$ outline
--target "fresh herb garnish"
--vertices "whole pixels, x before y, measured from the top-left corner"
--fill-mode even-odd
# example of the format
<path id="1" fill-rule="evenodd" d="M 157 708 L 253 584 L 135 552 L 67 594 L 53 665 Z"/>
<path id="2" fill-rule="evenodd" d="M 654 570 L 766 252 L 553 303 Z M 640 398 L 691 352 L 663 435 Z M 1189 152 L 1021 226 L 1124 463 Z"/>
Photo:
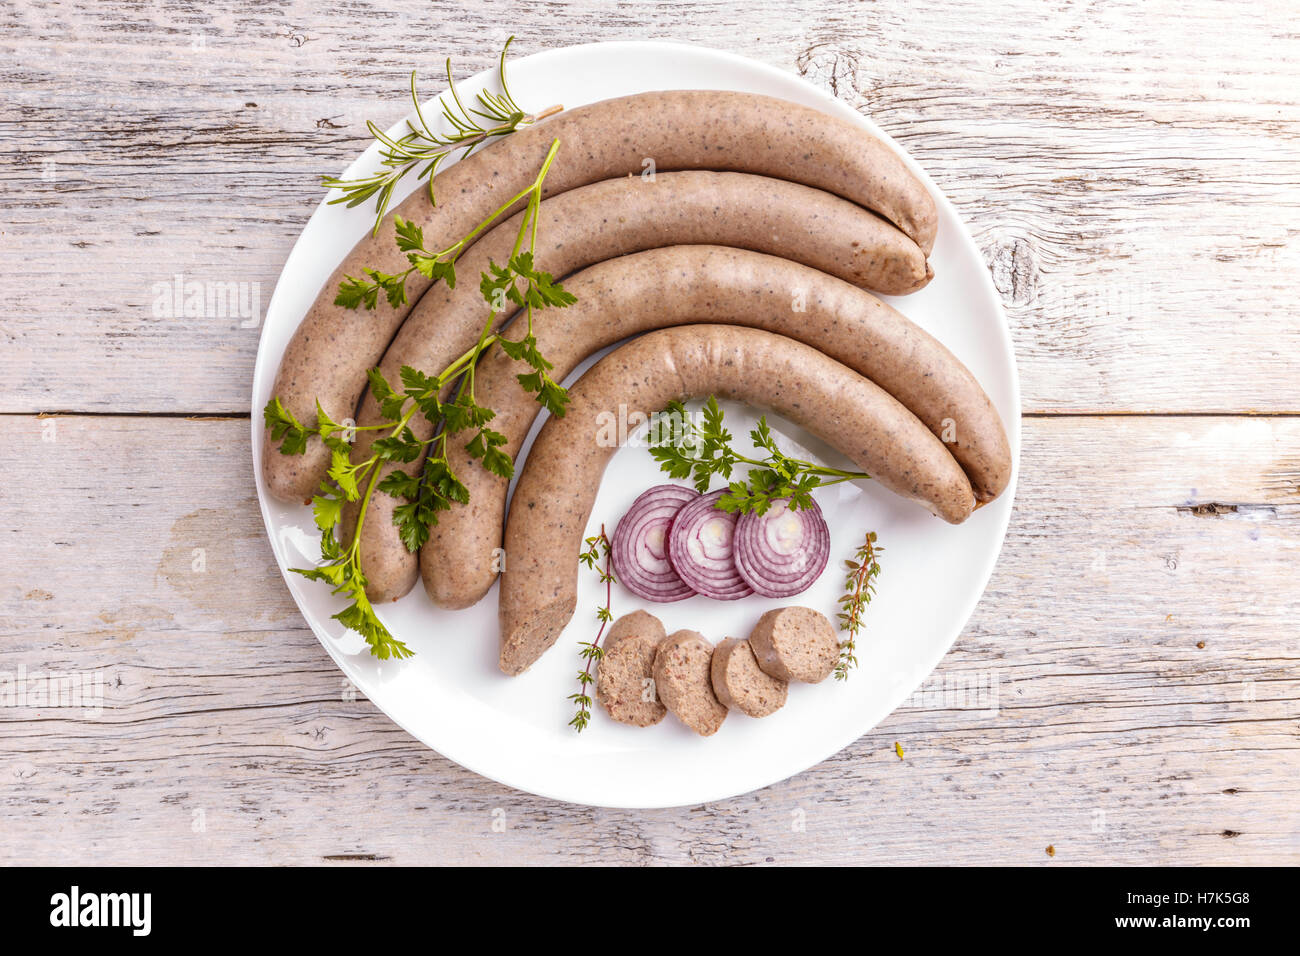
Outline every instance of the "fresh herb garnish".
<path id="1" fill-rule="evenodd" d="M 465 107 L 458 94 L 452 75 L 450 58 L 445 62 L 450 103 L 440 102 L 442 115 L 453 130 L 449 134 L 434 133 L 425 120 L 417 91 L 416 72 L 411 73 L 411 95 L 419 126 L 407 121 L 407 133 L 395 140 L 369 120 L 366 127 L 381 146 L 381 171 L 352 181 L 329 176 L 321 177 L 325 188 L 341 190 L 342 195 L 330 200 L 331 204 L 346 203 L 350 209 L 376 196 L 376 235 L 385 215 L 397 183 L 412 170 L 424 164 L 416 178 L 427 178 L 430 201 L 435 202 L 434 179 L 440 166 L 449 155 L 461 150 L 462 158 L 485 140 L 506 135 L 560 111 L 562 107 L 554 106 L 530 115 L 517 105 L 510 91 L 506 74 L 506 54 L 513 39 L 512 35 L 504 45 L 499 58 L 498 75 L 501 93 L 482 92 L 476 95 L 477 106 Z"/>
<path id="2" fill-rule="evenodd" d="M 877 534 L 873 531 L 867 534 L 864 543 L 856 552 L 854 558 L 844 561 L 848 573 L 845 585 L 845 593 L 839 601 L 840 611 L 838 615 L 840 626 L 846 635 L 840 646 L 840 655 L 834 673 L 836 680 L 847 680 L 849 669 L 857 667 L 858 662 L 855 656 L 856 639 L 863 625 L 862 615 L 864 610 L 875 594 L 875 580 L 880 574 L 879 554 L 885 550 L 877 546 Z"/>
<path id="3" fill-rule="evenodd" d="M 749 433 L 752 443 L 766 455 L 758 459 L 738 453 L 732 445 L 733 435 L 724 427 L 723 414 L 714 396 L 705 403 L 700 421 L 696 422 L 681 402 L 672 401 L 660 415 L 660 421 L 671 424 L 671 429 L 652 429 L 650 453 L 660 464 L 661 469 L 675 479 L 691 479 L 699 492 L 706 493 L 715 475 L 729 480 L 729 487 L 716 504 L 719 509 L 731 512 L 763 514 L 776 502 L 786 500 L 793 511 L 813 506 L 812 492 L 816 488 L 845 481 L 870 478 L 866 473 L 846 471 L 788 456 L 779 449 L 764 416 Z M 752 466 L 745 481 L 730 481 L 733 470 L 740 464 Z"/>
<path id="4" fill-rule="evenodd" d="M 603 524 L 599 534 L 585 539 L 586 549 L 578 557 L 582 564 L 598 573 L 600 581 L 606 585 L 605 603 L 596 610 L 600 626 L 594 641 L 588 643 L 580 642 L 580 656 L 585 662 L 583 669 L 578 671 L 579 691 L 568 696 L 569 700 L 574 701 L 578 711 L 568 724 L 580 732 L 590 723 L 592 700 L 588 690 L 595 679 L 591 672 L 592 664 L 601 660 L 604 652 L 600 645 L 605 629 L 612 620 L 612 585 L 615 580 L 611 570 L 610 557 L 611 545 Z"/>
<path id="5" fill-rule="evenodd" d="M 367 583 L 360 557 L 361 533 L 369 503 L 376 490 L 405 500 L 392 515 L 404 545 L 413 553 L 426 542 L 440 512 L 469 501 L 468 491 L 449 466 L 446 447 L 450 437 L 473 432 L 464 447 L 491 472 L 507 479 L 513 475 L 513 459 L 500 448 L 508 438 L 489 427 L 496 412 L 477 403 L 474 392 L 475 369 L 480 356 L 494 343 L 533 370 L 519 375 L 520 384 L 554 415 L 563 417 L 568 393 L 548 376 L 552 365 L 537 350 L 532 325 L 534 308 L 564 307 L 577 300 L 549 274 L 535 267 L 534 260 L 542 185 L 560 144 L 554 141 L 534 182 L 474 229 L 473 237 L 518 201 L 528 200 L 512 252 L 504 267 L 491 262 L 480 287 L 491 308 L 476 344 L 435 376 L 405 365 L 400 371 L 400 390 L 377 369 L 368 370 L 369 387 L 385 421 L 376 425 L 348 426 L 332 421 L 318 403 L 315 425 L 304 425 L 274 396 L 264 408 L 265 423 L 284 455 L 302 454 L 311 436 L 318 436 L 332 452 L 328 477 L 313 500 L 314 517 L 321 534 L 321 566 L 290 569 L 312 580 L 325 580 L 334 586 L 333 593 L 350 596 L 352 603 L 334 617 L 365 638 L 373 654 L 381 659 L 410 657 L 413 652 L 390 634 L 379 620 L 365 592 Z M 525 335 L 515 342 L 491 331 L 507 303 L 522 307 L 527 317 Z M 354 462 L 346 436 L 355 431 L 381 431 L 365 460 Z M 355 528 L 346 547 L 334 537 L 346 502 L 360 502 Z M 408 251 L 423 247 L 419 228 L 403 224 L 398 229 L 398 245 Z M 429 439 L 418 439 L 409 424 L 418 413 L 442 430 Z M 414 463 L 428 450 L 422 479 L 397 467 L 381 479 L 382 466 Z M 454 282 L 454 271 L 443 277 Z M 446 394 L 460 380 L 453 395 Z M 364 303 L 363 295 L 351 307 Z"/>

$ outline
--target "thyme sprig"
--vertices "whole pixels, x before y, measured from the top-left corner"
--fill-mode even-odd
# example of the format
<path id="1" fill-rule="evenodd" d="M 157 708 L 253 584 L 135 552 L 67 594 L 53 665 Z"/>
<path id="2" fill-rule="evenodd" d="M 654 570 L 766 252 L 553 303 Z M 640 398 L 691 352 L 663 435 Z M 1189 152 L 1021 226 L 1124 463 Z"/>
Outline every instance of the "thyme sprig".
<path id="1" fill-rule="evenodd" d="M 418 126 L 407 120 L 407 133 L 394 139 L 369 120 L 366 127 L 380 145 L 381 169 L 371 175 L 349 180 L 328 176 L 321 177 L 325 188 L 338 190 L 343 194 L 330 200 L 330 204 L 345 203 L 350 209 L 375 196 L 376 216 L 374 231 L 376 235 L 384 218 L 396 186 L 408 173 L 424 164 L 416 178 L 427 178 L 430 201 L 436 203 L 434 180 L 439 167 L 452 153 L 461 152 L 462 158 L 484 141 L 509 134 L 561 111 L 563 106 L 553 106 L 534 114 L 525 112 L 514 100 L 507 81 L 506 55 L 514 36 L 505 42 L 499 57 L 498 76 L 499 93 L 484 91 L 476 95 L 477 106 L 465 107 L 455 86 L 449 56 L 445 65 L 450 102 L 440 99 L 441 112 L 452 132 L 438 134 L 427 124 L 418 94 L 416 71 L 411 72 L 410 89 Z"/>
<path id="2" fill-rule="evenodd" d="M 305 425 L 274 396 L 264 408 L 264 420 L 282 455 L 302 454 L 312 436 L 318 436 L 332 454 L 328 477 L 312 500 L 314 520 L 321 534 L 321 565 L 291 570 L 311 580 L 326 581 L 352 602 L 333 617 L 362 636 L 379 659 L 410 657 L 414 653 L 380 622 L 365 592 L 367 581 L 361 562 L 361 534 L 369 504 L 376 490 L 404 500 L 392 516 L 404 544 L 412 553 L 426 542 L 440 512 L 469 501 L 469 492 L 451 468 L 447 456 L 448 441 L 457 434 L 474 433 L 463 447 L 489 471 L 507 479 L 513 475 L 513 459 L 501 449 L 507 437 L 488 427 L 496 412 L 477 403 L 473 387 L 476 365 L 483 353 L 495 343 L 531 369 L 517 376 L 520 385 L 556 416 L 564 416 L 568 393 L 548 376 L 552 365 L 538 351 L 531 331 L 534 308 L 563 307 L 576 301 L 550 274 L 536 268 L 533 262 L 542 185 L 560 144 L 555 140 L 532 186 L 510 201 L 527 200 L 514 246 L 504 267 L 491 262 L 482 276 L 481 290 L 490 307 L 477 343 L 435 376 L 405 365 L 400 370 L 400 389 L 389 382 L 378 368 L 368 370 L 370 390 L 385 421 L 377 425 L 355 426 L 334 422 L 317 402 L 315 425 Z M 525 336 L 516 342 L 492 331 L 506 303 L 521 304 L 528 316 Z M 386 431 L 371 446 L 369 457 L 353 462 L 350 438 L 354 431 Z M 350 542 L 340 543 L 335 535 L 346 502 L 361 502 Z M 428 450 L 423 479 L 396 467 L 381 479 L 382 466 L 414 463 Z M 437 429 L 432 438 L 419 439 L 409 425 L 418 413 Z M 408 234 L 422 244 L 418 227 Z"/>
<path id="3" fill-rule="evenodd" d="M 595 638 L 591 643 L 580 642 L 580 658 L 585 661 L 583 669 L 578 672 L 579 690 L 566 698 L 576 703 L 577 711 L 569 723 L 580 733 L 588 726 L 591 716 L 592 699 L 588 691 L 595 678 L 591 672 L 592 664 L 603 659 L 604 650 L 599 646 L 606 628 L 613 619 L 612 610 L 612 585 L 616 581 L 611 569 L 610 555 L 611 545 L 603 523 L 599 534 L 585 539 L 586 549 L 578 557 L 584 566 L 597 572 L 600 580 L 606 587 L 605 603 L 597 609 L 597 617 L 601 625 Z"/>
<path id="4" fill-rule="evenodd" d="M 729 480 L 729 486 L 716 505 L 723 511 L 763 514 L 777 501 L 788 500 L 791 510 L 811 508 L 813 489 L 851 480 L 869 479 L 867 473 L 842 470 L 786 455 L 778 447 L 764 416 L 749 433 L 752 443 L 766 455 L 760 460 L 737 452 L 732 444 L 733 436 L 724 426 L 723 415 L 715 397 L 711 396 L 703 407 L 701 420 L 697 422 L 679 401 L 670 402 L 666 409 L 658 414 L 658 426 L 651 425 L 650 453 L 660 464 L 661 469 L 675 479 L 692 479 L 698 492 L 706 493 L 715 475 Z M 745 480 L 730 480 L 733 470 L 741 464 L 751 465 Z"/>
<path id="5" fill-rule="evenodd" d="M 873 531 L 867 534 L 863 544 L 856 552 L 854 558 L 845 560 L 845 566 L 848 572 L 845 585 L 845 593 L 839 601 L 840 611 L 837 615 L 841 628 L 847 635 L 840 645 L 840 654 L 834 673 L 836 680 L 847 680 L 849 669 L 857 667 L 856 640 L 863 626 L 863 612 L 875 594 L 875 582 L 881 570 L 878 558 L 884 549 L 877 546 L 877 534 Z"/>

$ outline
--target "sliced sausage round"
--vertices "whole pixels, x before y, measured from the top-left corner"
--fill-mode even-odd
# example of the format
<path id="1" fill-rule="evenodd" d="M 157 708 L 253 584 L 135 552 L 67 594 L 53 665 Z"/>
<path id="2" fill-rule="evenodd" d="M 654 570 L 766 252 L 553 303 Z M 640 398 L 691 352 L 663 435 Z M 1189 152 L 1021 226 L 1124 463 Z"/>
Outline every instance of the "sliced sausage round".
<path id="1" fill-rule="evenodd" d="M 791 606 L 766 612 L 759 620 L 749 638 L 758 666 L 766 673 L 781 680 L 819 683 L 833 672 L 839 657 L 840 648 L 834 627 L 825 616 L 808 607 Z"/>
<path id="2" fill-rule="evenodd" d="M 657 692 L 665 707 L 697 734 L 709 737 L 721 727 L 728 710 L 718 699 L 711 683 L 711 659 L 714 646 L 698 632 L 681 630 L 670 635 L 659 645 L 655 658 L 653 672 Z"/>
<path id="3" fill-rule="evenodd" d="M 765 673 L 759 666 L 750 642 L 744 639 L 726 638 L 714 648 L 711 666 L 711 680 L 716 696 L 723 705 L 752 717 L 764 717 L 780 709 L 787 702 L 788 682 Z"/>
<path id="4" fill-rule="evenodd" d="M 665 628 L 658 618 L 644 611 L 637 610 L 615 620 L 602 643 L 603 654 L 596 666 L 596 699 L 614 721 L 640 727 L 655 725 L 663 719 L 666 709 L 656 693 L 653 669 L 657 648 L 666 636 Z"/>

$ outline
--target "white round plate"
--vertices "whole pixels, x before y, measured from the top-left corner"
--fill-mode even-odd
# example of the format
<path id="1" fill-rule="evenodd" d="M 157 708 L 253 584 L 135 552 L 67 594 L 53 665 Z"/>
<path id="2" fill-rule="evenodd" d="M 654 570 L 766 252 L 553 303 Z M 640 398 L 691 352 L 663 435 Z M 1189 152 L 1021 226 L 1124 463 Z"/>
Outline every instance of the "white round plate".
<path id="1" fill-rule="evenodd" d="M 956 528 L 867 482 L 828 488 L 817 495 L 832 532 L 832 564 L 813 588 L 793 600 L 718 602 L 699 597 L 657 607 L 615 587 L 614 614 L 645 608 L 660 616 L 668 629 L 694 628 L 714 640 L 745 635 L 768 608 L 798 602 L 833 616 L 843 581 L 839 568 L 872 529 L 885 549 L 877 599 L 869 607 L 857 654 L 860 664 L 848 681 L 792 686 L 785 709 L 763 720 L 732 714 L 715 736 L 701 739 L 671 717 L 647 730 L 615 724 L 596 705 L 589 729 L 578 735 L 568 725 L 580 662 L 578 642 L 593 639 L 602 591 L 593 573 L 582 570 L 577 614 L 557 643 L 528 673 L 513 679 L 497 670 L 498 634 L 496 588 L 474 608 L 452 613 L 434 609 L 421 588 L 379 612 L 387 627 L 417 653 L 410 660 L 382 662 L 370 656 L 363 641 L 330 618 L 342 605 L 324 586 L 284 570 L 313 564 L 320 552 L 309 508 L 281 503 L 267 495 L 261 475 L 262 413 L 286 344 L 325 280 L 373 222 L 370 205 L 351 210 L 321 203 L 294 247 L 267 310 L 253 382 L 252 447 L 259 500 L 275 555 L 304 617 L 347 677 L 395 722 L 442 755 L 486 777 L 545 797 L 597 806 L 645 808 L 698 804 L 752 791 L 799 773 L 839 751 L 874 727 L 917 688 L 952 645 L 982 594 L 1002 545 L 1012 506 L 1016 479 L 999 499 Z M 612 42 L 554 50 L 510 62 L 511 91 L 526 110 L 561 103 L 570 108 L 601 99 L 658 89 L 711 88 L 762 93 L 815 107 L 889 138 L 849 107 L 793 75 L 728 53 L 665 42 Z M 940 223 L 932 261 L 936 276 L 927 289 L 892 303 L 942 341 L 970 367 L 997 405 L 1019 460 L 1019 394 L 1012 346 L 997 295 L 978 250 L 947 199 L 909 159 L 938 200 Z M 614 525 L 638 492 L 665 479 L 643 448 L 626 447 L 616 454 L 605 476 L 588 533 Z M 843 461 L 823 444 L 781 419 L 771 422 L 788 451 L 805 448 L 834 464 Z M 745 437 L 756 417 L 744 406 L 723 404 L 732 434 Z M 490 70 L 459 85 L 465 99 L 496 79 Z M 373 144 L 348 171 L 350 176 L 378 165 Z"/>

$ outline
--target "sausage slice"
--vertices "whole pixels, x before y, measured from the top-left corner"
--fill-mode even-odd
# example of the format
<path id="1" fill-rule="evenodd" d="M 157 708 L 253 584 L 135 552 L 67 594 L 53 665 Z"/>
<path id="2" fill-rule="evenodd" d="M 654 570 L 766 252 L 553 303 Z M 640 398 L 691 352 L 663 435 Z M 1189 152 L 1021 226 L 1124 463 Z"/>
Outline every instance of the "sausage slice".
<path id="1" fill-rule="evenodd" d="M 743 639 L 727 638 L 714 649 L 711 666 L 711 681 L 716 695 L 721 703 L 730 709 L 736 709 L 752 717 L 764 717 L 780 709 L 787 702 L 788 682 L 765 673 L 760 667 L 750 642 Z"/>
<path id="2" fill-rule="evenodd" d="M 780 680 L 819 683 L 833 672 L 839 656 L 839 645 L 834 628 L 828 618 L 809 607 L 793 606 L 767 611 L 760 619 L 750 636 L 749 642 L 756 656 L 756 663 L 764 672 Z"/>
<path id="3" fill-rule="evenodd" d="M 665 628 L 657 617 L 639 610 L 619 617 L 611 627 L 603 642 L 603 655 L 597 664 L 596 698 L 612 719 L 618 722 L 640 727 L 651 726 L 663 720 L 666 709 L 656 693 L 653 670 L 657 648 L 666 636 Z"/>
<path id="4" fill-rule="evenodd" d="M 718 700 L 711 682 L 711 660 L 714 648 L 710 642 L 696 631 L 680 630 L 669 636 L 658 646 L 653 668 L 656 689 L 666 708 L 700 736 L 710 736 L 720 728 L 728 712 L 726 707 Z"/>

